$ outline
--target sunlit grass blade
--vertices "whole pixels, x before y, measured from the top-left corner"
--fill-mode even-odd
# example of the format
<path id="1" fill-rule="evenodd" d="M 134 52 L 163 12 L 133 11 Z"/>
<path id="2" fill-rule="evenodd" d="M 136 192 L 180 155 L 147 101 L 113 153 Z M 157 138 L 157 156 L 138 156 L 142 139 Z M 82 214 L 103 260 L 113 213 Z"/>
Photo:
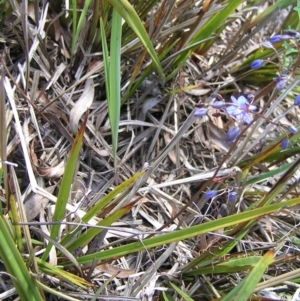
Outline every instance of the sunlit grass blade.
<path id="1" fill-rule="evenodd" d="M 11 220 L 13 224 L 16 224 L 13 227 L 14 227 L 14 231 L 16 238 L 16 243 L 18 248 L 20 252 L 23 252 L 24 250 L 23 246 L 22 235 L 21 226 L 17 225 L 18 222 L 20 221 L 19 218 L 16 202 L 14 195 L 10 195 L 9 201 L 10 207 L 9 215 Z"/>
<path id="2" fill-rule="evenodd" d="M 7 227 L 6 222 L 2 216 L 0 216 L 0 242 L 1 240 L 0 249 L 0 256 L 6 268 L 7 272 L 11 275 L 11 279 L 16 289 L 21 300 L 26 301 L 42 301 L 43 299 L 36 285 L 34 278 L 32 278 L 27 267 L 26 266 L 21 255 L 14 242 L 9 232 Z M 27 293 L 30 292 L 30 294 Z"/>
<path id="3" fill-rule="evenodd" d="M 87 114 L 80 129 L 74 140 L 74 142 L 70 151 L 68 160 L 67 161 L 64 174 L 62 180 L 58 195 L 54 213 L 53 217 L 53 221 L 60 221 L 64 218 L 65 214 L 66 207 L 68 200 L 75 171 L 77 165 L 79 153 L 80 151 L 88 116 Z M 51 233 L 51 238 L 56 239 L 59 232 L 60 226 L 59 224 L 52 226 Z M 46 259 L 53 244 L 49 243 L 43 256 L 43 260 L 47 260 Z"/>
<path id="4" fill-rule="evenodd" d="M 39 258 L 36 259 L 36 260 L 41 271 L 47 274 L 54 276 L 58 278 L 74 284 L 84 289 L 85 289 L 90 286 L 91 286 L 91 283 L 86 280 L 85 279 L 74 274 L 70 272 L 64 270 L 60 267 L 54 266 L 44 261 Z"/>
<path id="5" fill-rule="evenodd" d="M 256 265 L 249 275 L 232 290 L 228 295 L 221 300 L 226 301 L 230 301 L 234 299 L 234 300 L 245 301 L 250 297 L 254 290 L 256 286 L 260 281 L 260 280 L 268 266 L 274 261 L 274 252 L 272 251 L 268 251 L 261 259 Z"/>
<path id="6" fill-rule="evenodd" d="M 108 0 L 116 10 L 128 24 L 140 39 L 147 51 L 151 57 L 162 79 L 166 78 L 165 77 L 159 60 L 154 48 L 148 35 L 139 17 L 134 9 L 130 3 L 126 0 Z"/>
<path id="7" fill-rule="evenodd" d="M 229 227 L 241 223 L 246 222 L 260 218 L 276 211 L 283 207 L 288 206 L 292 207 L 300 204 L 300 198 L 296 198 L 291 200 L 255 209 L 230 216 L 211 221 L 206 223 L 175 231 L 155 237 L 143 240 L 143 243 L 137 242 L 114 248 L 115 249 L 102 251 L 98 253 L 83 256 L 78 259 L 78 262 L 82 264 L 90 263 L 94 258 L 101 260 L 118 257 L 142 250 L 152 248 L 166 244 L 175 242 L 217 230 L 223 228 Z"/>

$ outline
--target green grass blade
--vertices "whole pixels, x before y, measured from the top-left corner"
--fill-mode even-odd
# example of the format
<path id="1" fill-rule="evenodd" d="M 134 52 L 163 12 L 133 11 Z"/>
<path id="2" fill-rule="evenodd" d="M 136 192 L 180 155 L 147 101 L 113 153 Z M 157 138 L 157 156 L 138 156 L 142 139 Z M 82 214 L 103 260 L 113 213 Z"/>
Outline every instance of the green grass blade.
<path id="1" fill-rule="evenodd" d="M 105 84 L 106 89 L 107 99 L 110 99 L 109 78 L 109 69 L 110 61 L 107 43 L 105 31 L 105 27 L 102 16 L 100 19 L 100 27 L 102 46 L 103 55 L 104 69 L 105 78 L 106 86 Z"/>
<path id="2" fill-rule="evenodd" d="M 53 289 L 46 285 L 41 282 L 37 281 L 37 285 L 44 290 L 53 295 L 58 297 L 58 298 L 62 300 L 76 301 L 80 301 L 83 299 L 76 299 L 63 293 L 56 289 Z"/>
<path id="3" fill-rule="evenodd" d="M 52 275 L 58 278 L 74 284 L 84 289 L 85 289 L 89 286 L 91 286 L 91 283 L 86 280 L 85 279 L 74 274 L 70 272 L 64 270 L 60 267 L 54 266 L 44 261 L 39 258 L 36 258 L 37 262 L 40 269 L 44 273 Z"/>
<path id="4" fill-rule="evenodd" d="M 172 296 L 168 293 L 163 291 L 162 294 L 163 297 L 165 301 L 175 301 Z"/>
<path id="5" fill-rule="evenodd" d="M 9 204 L 10 208 L 9 215 L 11 220 L 13 224 L 16 223 L 20 222 L 19 218 L 17 206 L 15 197 L 14 195 L 10 195 L 9 200 Z M 16 244 L 18 248 L 19 251 L 22 252 L 24 251 L 22 237 L 22 233 L 21 226 L 20 226 L 16 224 L 12 227 L 14 227 L 14 231 L 16 238 Z"/>
<path id="6" fill-rule="evenodd" d="M 80 15 L 80 16 L 77 27 L 75 31 L 75 36 L 74 33 L 74 24 L 73 27 L 73 32 L 72 41 L 71 54 L 72 56 L 75 54 L 78 41 L 83 25 L 85 17 L 86 17 L 89 6 L 90 6 L 91 0 L 86 0 L 88 1 L 84 1 L 84 6 Z M 76 10 L 74 10 L 77 8 L 77 2 L 75 5 L 75 9 L 73 7 L 73 23 L 76 18 L 77 20 L 77 14 Z M 77 1 L 72 1 L 73 5 Z M 76 28 L 76 24 L 75 22 L 75 26 Z M 75 18 L 74 16 L 75 13 Z"/>
<path id="7" fill-rule="evenodd" d="M 100 200 L 96 202 L 95 206 L 94 206 L 83 216 L 81 220 L 83 223 L 87 223 L 94 217 L 101 212 L 102 209 L 104 208 L 113 201 L 116 196 L 128 189 L 145 173 L 145 170 L 142 170 L 131 177 L 119 185 L 113 190 Z M 69 233 L 65 235 L 63 239 L 61 240 L 61 244 L 66 245 L 67 242 L 79 231 L 80 231 L 80 228 L 75 229 L 75 227 L 71 229 Z"/>
<path id="8" fill-rule="evenodd" d="M 111 250 L 107 250 L 94 254 L 83 256 L 78 259 L 78 263 L 84 264 L 89 263 L 96 258 L 100 260 L 108 259 L 114 257 L 118 257 L 142 250 L 151 248 L 179 241 L 196 236 L 241 223 L 246 222 L 260 218 L 276 211 L 285 206 L 295 206 L 300 204 L 300 198 L 296 198 L 291 200 L 267 206 L 236 214 L 202 224 L 193 226 L 188 228 L 175 231 L 155 237 L 143 240 L 143 243 L 137 242 L 118 247 Z"/>
<path id="9" fill-rule="evenodd" d="M 112 201 L 116 196 L 124 191 L 129 188 L 133 186 L 133 185 L 139 178 L 145 174 L 145 170 L 142 170 L 131 177 L 119 185 L 113 190 L 100 200 L 96 203 L 96 205 L 89 210 L 82 218 L 82 222 L 86 223 L 92 218 L 98 214 L 102 209 L 110 203 L 112 202 Z"/>
<path id="10" fill-rule="evenodd" d="M 79 247 L 83 248 L 98 234 L 103 230 L 99 228 L 91 228 L 86 231 L 86 232 L 82 234 L 67 247 L 68 251 L 72 252 L 73 251 L 77 248 Z M 131 203 L 126 206 L 119 209 L 108 216 L 102 220 L 96 225 L 100 226 L 110 226 L 112 223 L 116 221 L 129 212 L 134 204 L 135 203 Z"/>
<path id="11" fill-rule="evenodd" d="M 112 135 L 112 143 L 114 163 L 115 169 L 117 168 L 117 157 L 118 135 L 120 117 L 121 99 L 121 45 L 122 23 L 122 19 L 118 12 L 114 8 L 112 19 L 112 30 L 111 35 L 110 54 L 109 75 L 108 73 L 109 81 L 105 84 L 109 84 L 108 110 L 111 129 Z"/>
<path id="12" fill-rule="evenodd" d="M 226 297 L 221 300 L 226 301 L 236 300 L 240 301 L 247 301 L 253 292 L 256 286 L 259 282 L 264 273 L 267 268 L 274 260 L 274 252 L 272 251 L 268 251 L 261 259 L 254 268 L 249 275 L 232 290 Z"/>
<path id="13" fill-rule="evenodd" d="M 148 35 L 139 17 L 134 9 L 130 3 L 126 0 L 109 0 L 110 3 L 128 24 L 140 39 L 147 51 L 151 57 L 162 79 L 166 78 L 165 77 L 159 60 L 154 48 Z"/>
<path id="14" fill-rule="evenodd" d="M 75 39 L 76 35 L 77 23 L 77 0 L 72 0 L 72 49 L 75 48 L 77 41 Z"/>
<path id="15" fill-rule="evenodd" d="M 197 44 L 199 41 L 204 40 L 209 38 L 213 35 L 212 34 L 216 33 L 217 28 L 221 27 L 233 11 L 239 6 L 242 1 L 243 0 L 232 0 L 234 1 L 229 1 L 227 5 L 222 10 L 215 14 L 202 26 L 198 32 L 194 34 L 194 37 L 192 37 L 190 43 L 189 41 L 189 45 L 193 44 Z M 189 56 L 191 52 L 191 50 L 187 50 L 176 58 L 173 65 L 176 67 L 186 61 L 186 60 Z M 208 43 L 212 43 L 209 40 Z M 204 46 L 202 47 L 205 47 L 205 43 Z"/>
<path id="16" fill-rule="evenodd" d="M 193 301 L 195 300 L 190 297 L 183 291 L 174 284 L 171 281 L 170 284 L 175 291 L 181 296 L 183 300 L 188 301 Z"/>
<path id="17" fill-rule="evenodd" d="M 15 288 L 16 289 L 21 300 L 26 301 L 42 301 L 43 299 L 36 285 L 35 280 L 31 277 L 27 268 L 20 253 L 17 248 L 9 232 L 7 227 L 6 222 L 2 216 L 0 216 L 0 242 L 1 240 L 0 249 L 0 256 L 6 268 L 8 273 L 12 276 L 11 278 Z M 30 292 L 30 294 L 27 293 Z"/>
<path id="18" fill-rule="evenodd" d="M 68 160 L 67 161 L 65 169 L 66 171 L 63 176 L 61 184 L 58 195 L 54 213 L 53 217 L 53 221 L 60 221 L 64 218 L 65 214 L 66 207 L 70 192 L 73 179 L 77 164 L 79 154 L 81 147 L 82 142 L 87 120 L 88 115 L 87 114 L 79 131 L 74 140 L 74 142 L 70 151 Z M 51 233 L 51 239 L 56 239 L 59 232 L 60 226 L 59 224 L 52 226 Z M 53 244 L 49 243 L 44 254 L 42 258 L 45 261 Z"/>

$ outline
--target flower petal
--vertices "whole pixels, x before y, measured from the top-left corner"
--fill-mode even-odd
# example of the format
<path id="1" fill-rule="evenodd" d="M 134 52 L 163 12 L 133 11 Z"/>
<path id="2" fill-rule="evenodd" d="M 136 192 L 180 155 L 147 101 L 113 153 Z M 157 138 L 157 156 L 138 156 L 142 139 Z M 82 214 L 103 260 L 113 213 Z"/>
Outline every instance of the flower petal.
<path id="1" fill-rule="evenodd" d="M 231 99 L 232 103 L 237 104 L 238 104 L 238 100 L 233 96 L 231 96 Z"/>
<path id="2" fill-rule="evenodd" d="M 235 116 L 233 115 L 234 111 L 238 108 L 236 106 L 228 106 L 226 109 L 227 113 L 232 116 Z"/>
<path id="3" fill-rule="evenodd" d="M 243 121 L 247 124 L 250 124 L 251 123 L 253 119 L 251 115 L 252 114 L 246 113 L 245 113 L 243 117 Z"/>
<path id="4" fill-rule="evenodd" d="M 244 96 L 240 96 L 239 98 L 238 96 L 237 103 L 241 106 L 245 106 L 249 104 L 247 100 Z"/>
<path id="5" fill-rule="evenodd" d="M 236 139 L 240 132 L 240 131 L 239 127 L 235 127 L 237 126 L 230 128 L 227 133 L 226 136 L 226 141 L 228 142 L 232 142 Z"/>

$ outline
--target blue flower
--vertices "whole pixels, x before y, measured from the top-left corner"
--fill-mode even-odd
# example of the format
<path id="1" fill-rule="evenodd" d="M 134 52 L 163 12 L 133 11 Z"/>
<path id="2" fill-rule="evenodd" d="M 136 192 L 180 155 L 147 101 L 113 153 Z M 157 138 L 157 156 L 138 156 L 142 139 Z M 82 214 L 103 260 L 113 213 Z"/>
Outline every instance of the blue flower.
<path id="1" fill-rule="evenodd" d="M 195 111 L 194 116 L 197 117 L 202 117 L 206 115 L 207 113 L 207 109 L 205 108 L 199 108 Z"/>
<path id="2" fill-rule="evenodd" d="M 249 112 L 254 111 L 258 108 L 254 105 L 250 105 L 247 99 L 243 96 L 241 96 L 236 99 L 235 97 L 231 96 L 231 100 L 234 105 L 229 106 L 226 108 L 227 112 L 230 116 L 235 118 L 238 122 L 242 121 L 246 123 L 246 124 L 250 124 L 253 119 L 252 114 Z"/>
<path id="3" fill-rule="evenodd" d="M 251 64 L 251 69 L 258 69 L 262 67 L 264 61 L 260 59 L 256 59 L 258 60 L 254 60 Z"/>
<path id="4" fill-rule="evenodd" d="M 226 135 L 226 139 L 225 137 L 226 142 L 232 142 L 236 139 L 240 132 L 240 131 L 239 127 L 233 127 L 229 129 Z"/>
<path id="5" fill-rule="evenodd" d="M 298 94 L 295 99 L 294 104 L 296 106 L 300 106 L 300 94 Z"/>
<path id="6" fill-rule="evenodd" d="M 212 190 L 205 192 L 205 198 L 210 199 L 216 196 L 217 192 L 218 191 Z"/>
<path id="7" fill-rule="evenodd" d="M 281 142 L 281 147 L 282 149 L 286 149 L 288 146 L 290 142 L 289 139 L 283 139 Z"/>

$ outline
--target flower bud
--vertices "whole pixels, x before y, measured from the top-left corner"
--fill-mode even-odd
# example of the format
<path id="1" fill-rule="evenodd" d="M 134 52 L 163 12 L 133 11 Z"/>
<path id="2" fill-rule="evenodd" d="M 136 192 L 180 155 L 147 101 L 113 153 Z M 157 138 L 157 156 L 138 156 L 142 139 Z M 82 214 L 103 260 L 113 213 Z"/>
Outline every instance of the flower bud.
<path id="1" fill-rule="evenodd" d="M 205 194 L 205 198 L 210 199 L 216 196 L 217 192 L 214 190 L 209 190 L 211 191 L 207 191 Z"/>
<path id="2" fill-rule="evenodd" d="M 291 125 L 289 127 L 288 125 L 288 130 L 293 134 L 297 134 L 298 133 L 298 129 L 295 127 Z"/>
<path id="3" fill-rule="evenodd" d="M 267 49 L 273 49 L 274 47 L 271 42 L 267 41 L 265 41 L 261 43 L 262 46 Z"/>
<path id="4" fill-rule="evenodd" d="M 223 101 L 215 101 L 211 106 L 215 109 L 221 109 L 225 106 L 225 102 Z"/>
<path id="5" fill-rule="evenodd" d="M 233 191 L 229 193 L 228 200 L 231 202 L 235 201 L 237 198 L 237 192 Z"/>
<path id="6" fill-rule="evenodd" d="M 281 142 L 281 147 L 282 149 L 286 149 L 288 146 L 290 142 L 289 139 L 283 139 Z"/>
<path id="7" fill-rule="evenodd" d="M 279 80 L 276 85 L 276 89 L 279 91 L 283 90 L 284 89 L 286 85 L 286 81 L 282 80 Z"/>
<path id="8" fill-rule="evenodd" d="M 206 115 L 207 113 L 207 109 L 205 108 L 199 108 L 195 111 L 194 116 L 197 117 L 202 117 Z"/>
<path id="9" fill-rule="evenodd" d="M 258 60 L 254 60 L 251 64 L 251 69 L 258 69 L 262 67 L 264 61 L 260 59 L 256 59 Z"/>
<path id="10" fill-rule="evenodd" d="M 230 128 L 227 133 L 226 136 L 226 142 L 232 142 L 236 139 L 240 132 L 240 131 L 239 127 L 235 127 L 237 126 Z"/>
<path id="11" fill-rule="evenodd" d="M 274 35 L 274 36 L 270 38 L 270 43 L 274 44 L 277 43 L 281 42 L 282 39 L 281 39 L 280 35 Z"/>
<path id="12" fill-rule="evenodd" d="M 254 100 L 255 96 L 255 95 L 251 93 L 247 95 L 247 99 L 250 101 Z"/>
<path id="13" fill-rule="evenodd" d="M 298 94 L 295 99 L 294 104 L 296 106 L 300 106 L 300 94 Z"/>

